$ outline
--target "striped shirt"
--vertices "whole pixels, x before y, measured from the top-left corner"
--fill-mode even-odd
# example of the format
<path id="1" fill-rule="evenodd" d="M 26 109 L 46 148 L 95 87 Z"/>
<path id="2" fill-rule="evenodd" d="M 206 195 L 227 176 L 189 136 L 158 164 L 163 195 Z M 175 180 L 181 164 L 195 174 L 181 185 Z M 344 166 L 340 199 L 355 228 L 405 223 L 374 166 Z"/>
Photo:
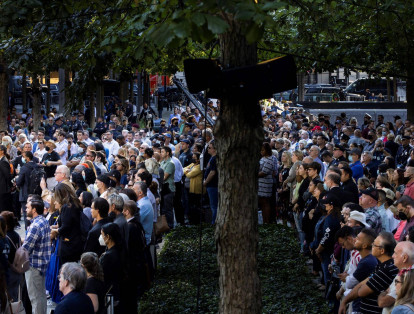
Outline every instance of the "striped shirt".
<path id="1" fill-rule="evenodd" d="M 27 231 L 25 240 L 22 246 L 28 251 L 29 255 L 30 266 L 39 270 L 43 275 L 45 274 L 50 260 L 51 252 L 50 230 L 50 226 L 47 220 L 42 216 L 40 215 L 33 219 L 33 220 Z"/>
<path id="2" fill-rule="evenodd" d="M 366 297 L 361 298 L 360 311 L 362 313 L 382 313 L 383 309 L 379 307 L 377 301 L 378 297 L 381 292 L 386 290 L 391 284 L 398 273 L 398 269 L 393 262 L 393 258 L 386 261 L 377 265 L 375 271 L 367 282 L 367 286 L 374 292 Z"/>

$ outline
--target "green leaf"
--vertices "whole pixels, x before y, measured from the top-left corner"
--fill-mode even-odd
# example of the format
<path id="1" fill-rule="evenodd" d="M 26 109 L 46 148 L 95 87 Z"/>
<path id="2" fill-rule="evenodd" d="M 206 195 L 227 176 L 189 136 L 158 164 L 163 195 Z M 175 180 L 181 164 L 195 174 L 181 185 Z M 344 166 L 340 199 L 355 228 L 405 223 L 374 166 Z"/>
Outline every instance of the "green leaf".
<path id="1" fill-rule="evenodd" d="M 194 13 L 191 18 L 194 23 L 198 26 L 202 26 L 205 22 L 205 16 L 203 14 L 199 13 Z"/>
<path id="2" fill-rule="evenodd" d="M 262 36 L 264 31 L 264 29 L 263 27 L 258 25 L 255 23 L 251 23 L 247 30 L 246 34 L 246 38 L 249 44 L 251 44 L 258 41 Z"/>
<path id="3" fill-rule="evenodd" d="M 216 16 L 210 15 L 206 15 L 206 17 L 208 24 L 208 29 L 214 34 L 220 34 L 224 33 L 227 29 L 228 28 L 228 24 L 220 18 Z"/>

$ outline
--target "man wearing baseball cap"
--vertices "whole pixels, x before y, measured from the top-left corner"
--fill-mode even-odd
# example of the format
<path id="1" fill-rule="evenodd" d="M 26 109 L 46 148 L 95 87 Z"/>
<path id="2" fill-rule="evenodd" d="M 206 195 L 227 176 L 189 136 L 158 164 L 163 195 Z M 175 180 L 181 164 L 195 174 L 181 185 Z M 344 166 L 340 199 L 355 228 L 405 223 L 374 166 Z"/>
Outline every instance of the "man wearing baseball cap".
<path id="1" fill-rule="evenodd" d="M 371 187 L 361 191 L 361 195 L 359 199 L 359 203 L 364 210 L 365 211 L 367 223 L 378 233 L 382 231 L 382 223 L 380 214 L 377 207 L 378 203 L 379 195 L 378 190 Z"/>

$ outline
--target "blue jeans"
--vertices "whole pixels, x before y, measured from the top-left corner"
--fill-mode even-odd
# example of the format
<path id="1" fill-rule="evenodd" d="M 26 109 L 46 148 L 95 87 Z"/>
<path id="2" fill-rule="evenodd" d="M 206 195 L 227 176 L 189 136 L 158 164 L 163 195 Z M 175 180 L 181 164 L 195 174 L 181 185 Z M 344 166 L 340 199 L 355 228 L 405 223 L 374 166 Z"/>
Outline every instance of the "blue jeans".
<path id="1" fill-rule="evenodd" d="M 330 254 L 323 254 L 322 252 L 322 261 L 321 263 L 324 279 L 325 286 L 327 283 L 331 278 L 331 274 L 328 269 L 328 267 L 330 263 L 331 259 L 330 258 Z"/>
<path id="2" fill-rule="evenodd" d="M 303 247 L 305 239 L 305 234 L 302 230 L 302 226 L 303 212 L 294 212 L 293 214 L 296 227 L 299 234 L 300 243 L 301 247 L 301 251 L 303 251 Z"/>
<path id="3" fill-rule="evenodd" d="M 212 213 L 212 224 L 214 224 L 216 219 L 218 206 L 218 188 L 216 187 L 207 187 L 207 191 L 209 198 L 210 206 Z"/>

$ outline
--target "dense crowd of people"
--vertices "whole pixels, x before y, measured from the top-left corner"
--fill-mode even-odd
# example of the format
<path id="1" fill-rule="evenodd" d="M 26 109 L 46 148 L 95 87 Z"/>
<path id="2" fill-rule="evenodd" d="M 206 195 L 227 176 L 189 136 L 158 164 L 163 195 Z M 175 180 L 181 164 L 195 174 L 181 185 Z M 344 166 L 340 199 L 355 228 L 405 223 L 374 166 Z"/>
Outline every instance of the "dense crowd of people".
<path id="1" fill-rule="evenodd" d="M 45 116 L 38 130 L 33 129 L 31 115 L 10 109 L 8 117 L 9 129 L 0 131 L 0 227 L 1 271 L 4 276 L 3 295 L 7 291 L 8 299 L 0 298 L 2 311 L 7 305 L 7 300 L 17 301 L 22 287 L 22 301 L 27 313 L 46 313 L 48 297 L 57 304 L 55 313 L 106 313 L 105 295 L 113 295 L 115 313 L 136 313 L 139 298 L 150 287 L 156 268 L 156 246 L 164 233 L 178 225 L 207 223 L 214 224 L 218 206 L 218 175 L 213 134 L 197 110 L 189 108 L 181 111 L 178 105 L 167 121 L 158 118 L 151 107 L 146 104 L 136 116 L 128 115 L 130 103 L 123 104 L 113 99 L 106 104 L 105 116 L 98 117 L 94 129 L 90 129 L 84 113 L 74 112 L 69 119 L 52 112 Z M 16 252 L 21 246 L 28 252 L 30 268 L 24 272 L 14 268 Z M 23 242 L 16 232 L 16 228 L 24 228 L 26 232 Z M 211 111 L 218 106 L 210 103 Z"/>
<path id="2" fill-rule="evenodd" d="M 129 103 L 123 104 L 112 99 L 105 106 L 105 116 L 97 117 L 95 127 L 91 130 L 83 112 L 74 112 L 69 119 L 52 112 L 45 116 L 39 129 L 33 130 L 30 114 L 9 110 L 7 130 L 0 131 L 0 243 L 3 286 L 12 300 L 17 300 L 20 285 L 26 312 L 45 313 L 48 297 L 58 304 L 55 313 L 102 313 L 106 310 L 105 295 L 112 294 L 116 313 L 136 313 L 138 299 L 150 285 L 156 268 L 155 246 L 160 238 L 159 228 L 165 231 L 179 225 L 206 223 L 214 224 L 218 209 L 218 174 L 215 143 L 212 128 L 196 108 L 177 105 L 168 119 L 156 119 L 157 115 L 146 103 L 135 117 Z M 376 119 L 366 114 L 362 123 L 344 113 L 336 116 L 332 125 L 330 116 L 322 114 L 316 117 L 286 103 L 280 110 L 273 101 L 263 101 L 261 105 L 265 138 L 262 146 L 258 177 L 258 223 L 283 223 L 297 229 L 301 253 L 309 258 L 314 275 L 320 277 L 319 289 L 323 291 L 333 311 L 355 313 L 408 313 L 413 310 L 412 268 L 414 258 L 414 124 L 399 117 L 387 122 L 380 114 Z M 30 268 L 23 274 L 12 266 L 20 245 L 29 253 Z M 214 121 L 219 114 L 220 102 L 208 101 L 208 113 Z M 20 219 L 25 222 L 26 238 L 22 242 L 15 230 Z M 6 306 L 7 298 L 0 296 L 2 310 Z"/>
<path id="3" fill-rule="evenodd" d="M 280 111 L 271 100 L 261 104 L 266 137 L 262 147 L 259 174 L 259 210 L 264 223 L 278 222 L 290 225 L 297 231 L 302 254 L 308 257 L 314 276 L 321 278 L 317 288 L 324 292 L 332 313 L 414 313 L 414 207 L 414 124 L 408 119 L 404 121 L 397 115 L 393 121 L 385 121 L 381 114 L 375 119 L 366 113 L 362 122 L 343 113 L 335 117 L 332 125 L 330 115 L 311 116 L 299 108 L 292 108 L 286 103 Z"/>

